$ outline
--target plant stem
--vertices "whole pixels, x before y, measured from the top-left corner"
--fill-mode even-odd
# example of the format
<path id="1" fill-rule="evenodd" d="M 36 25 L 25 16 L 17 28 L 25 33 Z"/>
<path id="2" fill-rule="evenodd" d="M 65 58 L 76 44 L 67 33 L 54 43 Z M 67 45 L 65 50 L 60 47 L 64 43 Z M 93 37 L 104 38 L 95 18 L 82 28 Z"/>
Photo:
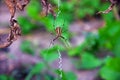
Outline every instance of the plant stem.
<path id="1" fill-rule="evenodd" d="M 115 6 L 114 5 L 113 12 L 116 20 L 120 20 L 120 18 L 117 7 Z"/>

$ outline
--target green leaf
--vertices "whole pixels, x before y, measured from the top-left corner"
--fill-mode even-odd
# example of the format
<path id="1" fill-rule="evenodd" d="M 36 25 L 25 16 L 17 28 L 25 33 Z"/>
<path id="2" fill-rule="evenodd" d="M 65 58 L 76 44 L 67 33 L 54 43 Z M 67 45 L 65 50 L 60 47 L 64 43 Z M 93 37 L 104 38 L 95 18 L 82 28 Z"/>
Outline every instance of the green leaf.
<path id="1" fill-rule="evenodd" d="M 119 52 L 120 54 L 120 48 L 119 50 L 120 44 L 120 35 L 119 37 L 120 32 L 120 28 L 119 21 L 107 21 L 107 23 L 105 27 L 99 30 L 99 34 L 100 38 L 99 39 L 99 43 L 104 47 L 108 49 L 113 52 L 114 55 L 116 56 L 120 56 Z"/>
<path id="2" fill-rule="evenodd" d="M 45 67 L 46 66 L 42 63 L 37 63 L 33 68 L 31 72 L 29 73 L 33 74 L 37 74 L 43 71 Z"/>
<path id="3" fill-rule="evenodd" d="M 0 80 L 15 80 L 12 76 L 4 75 L 6 74 L 1 74 L 0 76 Z"/>
<path id="4" fill-rule="evenodd" d="M 77 75 L 76 77 L 75 73 L 71 72 L 66 72 L 65 75 L 67 78 L 67 80 L 77 80 Z"/>
<path id="5" fill-rule="evenodd" d="M 44 70 L 45 69 L 45 65 L 42 63 L 37 63 L 32 69 L 31 71 L 25 79 L 26 80 L 31 80 L 32 76 L 36 74 L 38 74 Z"/>
<path id="6" fill-rule="evenodd" d="M 0 75 L 0 80 L 7 80 L 7 76 L 5 75 Z"/>
<path id="7" fill-rule="evenodd" d="M 105 64 L 101 69 L 100 71 L 100 75 L 103 79 L 108 80 L 120 80 L 120 58 L 116 57 L 117 58 L 111 58 L 107 59 L 106 63 Z"/>
<path id="8" fill-rule="evenodd" d="M 67 72 L 62 71 L 62 80 L 77 80 L 77 78 L 76 74 L 71 71 Z M 58 70 L 56 70 L 56 72 L 60 78 L 61 72 Z"/>
<path id="9" fill-rule="evenodd" d="M 119 73 L 107 68 L 108 67 L 103 67 L 100 71 L 100 76 L 105 80 L 120 80 L 120 73 Z"/>
<path id="10" fill-rule="evenodd" d="M 34 49 L 33 44 L 29 41 L 23 41 L 21 45 L 20 46 L 21 51 L 22 51 L 28 54 L 33 55 L 35 52 L 35 47 Z"/>
<path id="11" fill-rule="evenodd" d="M 82 52 L 85 46 L 83 43 L 82 45 L 75 47 L 69 49 L 68 51 L 68 55 L 71 56 L 80 56 L 80 55 Z"/>
<path id="12" fill-rule="evenodd" d="M 93 69 L 98 67 L 101 66 L 102 62 L 102 61 L 96 58 L 96 57 L 89 53 L 84 53 L 83 55 L 82 53 L 81 60 L 79 66 L 80 69 Z"/>
<path id="13" fill-rule="evenodd" d="M 40 56 L 42 56 L 44 60 L 45 60 L 51 63 L 59 58 L 58 49 L 60 52 L 64 49 L 63 48 L 59 46 L 55 46 L 49 49 L 42 50 L 40 53 Z"/>
<path id="14" fill-rule="evenodd" d="M 33 18 L 37 18 L 39 16 L 40 12 L 41 9 L 40 4 L 38 1 L 34 0 L 35 1 L 31 1 L 29 5 L 28 5 L 26 10 L 28 15 Z"/>
<path id="15" fill-rule="evenodd" d="M 27 34 L 31 32 L 32 31 L 34 30 L 32 29 L 38 28 L 33 24 L 35 23 L 31 22 L 28 18 L 24 17 L 19 17 L 18 20 L 20 24 L 21 30 L 22 28 L 22 33 L 25 34 Z"/>

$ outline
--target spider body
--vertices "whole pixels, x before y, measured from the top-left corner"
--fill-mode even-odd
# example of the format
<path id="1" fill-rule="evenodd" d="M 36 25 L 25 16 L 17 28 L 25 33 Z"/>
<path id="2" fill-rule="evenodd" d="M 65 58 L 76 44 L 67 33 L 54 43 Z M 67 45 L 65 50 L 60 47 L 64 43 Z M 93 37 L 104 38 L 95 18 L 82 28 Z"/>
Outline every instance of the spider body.
<path id="1" fill-rule="evenodd" d="M 62 31 L 61 27 L 58 27 L 55 29 L 56 33 L 57 36 L 61 36 L 62 32 Z"/>
<path id="2" fill-rule="evenodd" d="M 55 30 L 56 34 L 56 37 L 52 40 L 54 41 L 58 39 L 59 38 L 65 39 L 62 35 L 62 28 L 61 27 L 57 27 Z"/>

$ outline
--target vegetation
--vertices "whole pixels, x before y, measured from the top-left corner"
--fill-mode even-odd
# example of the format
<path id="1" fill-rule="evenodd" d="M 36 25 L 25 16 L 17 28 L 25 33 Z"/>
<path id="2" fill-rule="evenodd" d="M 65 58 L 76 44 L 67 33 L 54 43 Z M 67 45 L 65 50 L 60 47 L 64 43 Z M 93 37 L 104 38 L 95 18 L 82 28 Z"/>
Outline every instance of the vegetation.
<path id="1" fill-rule="evenodd" d="M 91 20 L 91 18 L 103 20 L 105 23 L 104 27 L 100 28 L 97 33 L 87 32 L 85 40 L 83 43 L 77 46 L 73 47 L 72 46 L 66 49 L 66 47 L 61 45 L 55 45 L 47 49 L 42 49 L 39 53 L 39 57 L 42 58 L 42 62 L 40 62 L 34 65 L 26 66 L 28 67 L 25 66 L 26 73 L 25 80 L 59 80 L 59 75 L 60 73 L 58 69 L 53 69 L 50 65 L 55 61 L 58 59 L 58 53 L 57 51 L 59 48 L 60 52 L 65 52 L 70 58 L 73 63 L 74 67 L 78 70 L 91 70 L 99 68 L 99 72 L 98 75 L 101 79 L 106 80 L 119 80 L 120 78 L 120 35 L 119 37 L 120 31 L 120 22 L 117 17 L 116 19 L 116 14 L 114 13 L 118 13 L 118 9 L 116 7 L 117 11 L 113 10 L 114 11 L 107 14 L 99 14 L 97 15 L 96 13 L 102 10 L 105 10 L 111 4 L 107 2 L 103 2 L 100 0 L 92 0 L 94 1 L 86 0 L 81 0 L 83 1 L 75 0 L 62 0 L 61 2 L 60 11 L 61 9 L 61 14 L 57 17 L 56 21 L 55 26 L 60 26 L 65 30 L 69 30 L 69 26 L 72 24 L 70 23 L 80 19 L 84 21 L 87 19 L 87 20 Z M 33 30 L 41 29 L 44 27 L 46 32 L 54 33 L 54 29 L 53 25 L 54 21 L 54 15 L 53 17 L 51 13 L 45 17 L 40 13 L 42 10 L 39 0 L 31 0 L 30 4 L 26 7 L 26 16 L 22 16 L 18 17 L 18 21 L 21 26 L 23 35 L 27 35 L 33 33 Z M 35 46 L 32 42 L 28 41 L 23 41 L 20 47 L 21 51 L 30 55 L 34 56 L 38 47 L 36 48 L 28 47 L 31 46 Z M 62 71 L 63 76 L 61 80 L 78 80 L 76 75 L 75 73 L 71 71 L 67 72 L 66 71 Z M 9 75 L 0 75 L 0 80 L 15 80 L 15 76 L 16 75 L 13 74 Z M 69 40 L 72 37 L 69 31 L 63 32 L 63 36 Z M 51 4 L 55 6 L 55 10 L 56 14 L 58 12 L 56 7 L 57 5 L 57 0 L 50 0 Z M 101 57 L 101 56 L 103 52 L 104 56 Z M 63 26 L 61 25 L 66 24 Z M 76 60 L 73 59 L 78 59 Z"/>

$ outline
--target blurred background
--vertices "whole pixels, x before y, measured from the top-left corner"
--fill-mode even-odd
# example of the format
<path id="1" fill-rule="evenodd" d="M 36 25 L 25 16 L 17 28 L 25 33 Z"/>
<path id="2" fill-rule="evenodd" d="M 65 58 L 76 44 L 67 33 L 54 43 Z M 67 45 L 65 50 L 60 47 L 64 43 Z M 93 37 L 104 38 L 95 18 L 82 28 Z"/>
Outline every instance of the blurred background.
<path id="1" fill-rule="evenodd" d="M 61 0 L 60 8 L 61 12 L 56 21 L 55 26 L 53 26 L 54 22 L 53 16 L 50 14 L 46 17 L 42 16 L 41 13 L 42 8 L 41 5 L 40 0 L 31 0 L 30 4 L 27 6 L 23 12 L 17 11 L 16 17 L 21 27 L 22 31 L 22 36 L 9 47 L 8 48 L 0 49 L 0 80 L 60 80 L 59 61 L 59 52 L 61 53 L 62 59 L 62 69 L 63 69 L 62 73 L 63 75 L 61 80 L 120 80 L 120 20 L 119 15 L 120 11 L 118 7 L 114 7 L 111 13 L 105 14 L 95 14 L 100 11 L 107 9 L 110 3 L 105 0 Z M 10 14 L 8 9 L 3 0 L 0 0 L 0 38 L 4 41 L 9 31 L 9 22 Z M 57 39 L 52 46 L 49 46 L 52 39 L 54 39 L 56 35 L 55 31 L 55 27 L 62 27 L 63 32 L 62 35 L 68 40 L 61 39 Z M 57 0 L 49 0 L 53 6 L 56 13 L 57 13 Z"/>

